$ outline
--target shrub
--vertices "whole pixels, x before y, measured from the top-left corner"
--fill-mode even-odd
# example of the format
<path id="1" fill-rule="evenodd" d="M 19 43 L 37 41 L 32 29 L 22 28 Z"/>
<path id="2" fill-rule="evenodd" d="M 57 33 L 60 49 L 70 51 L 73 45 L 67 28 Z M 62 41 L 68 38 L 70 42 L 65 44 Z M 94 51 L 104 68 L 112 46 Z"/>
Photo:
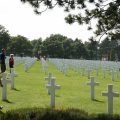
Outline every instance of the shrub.
<path id="1" fill-rule="evenodd" d="M 25 109 L 20 109 L 8 111 L 5 113 L 0 112 L 0 120 L 120 120 L 120 115 L 104 114 L 96 114 L 88 115 L 88 113 L 82 110 L 76 109 L 64 109 L 66 110 L 60 109 L 54 109 L 38 108 L 23 108 Z"/>

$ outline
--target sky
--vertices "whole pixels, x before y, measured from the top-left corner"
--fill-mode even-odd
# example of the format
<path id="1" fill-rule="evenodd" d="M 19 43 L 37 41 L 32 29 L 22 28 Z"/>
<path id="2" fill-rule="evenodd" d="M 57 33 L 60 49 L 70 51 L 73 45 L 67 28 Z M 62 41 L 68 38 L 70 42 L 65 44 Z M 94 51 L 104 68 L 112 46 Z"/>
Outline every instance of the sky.
<path id="1" fill-rule="evenodd" d="M 86 25 L 82 26 L 78 25 L 78 23 L 75 23 L 71 25 L 67 24 L 64 19 L 67 15 L 69 13 L 65 13 L 63 9 L 57 7 L 51 10 L 48 10 L 41 15 L 36 15 L 34 12 L 32 7 L 28 4 L 24 4 L 19 1 L 21 0 L 0 0 L 0 25 L 2 25 L 8 30 L 10 35 L 13 36 L 21 35 L 28 38 L 30 40 L 37 39 L 41 37 L 43 40 L 47 37 L 48 37 L 52 34 L 59 34 L 69 37 L 67 38 L 71 38 L 74 40 L 77 38 L 81 39 L 84 42 L 89 40 L 87 39 L 93 35 L 93 32 L 87 30 L 87 26 Z"/>

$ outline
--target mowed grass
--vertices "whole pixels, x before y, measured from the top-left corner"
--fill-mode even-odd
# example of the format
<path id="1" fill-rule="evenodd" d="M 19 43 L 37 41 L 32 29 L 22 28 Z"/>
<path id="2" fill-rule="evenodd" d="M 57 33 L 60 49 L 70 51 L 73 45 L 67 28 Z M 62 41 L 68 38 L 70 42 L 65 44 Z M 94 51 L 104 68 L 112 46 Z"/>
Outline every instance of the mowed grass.
<path id="1" fill-rule="evenodd" d="M 106 73 L 106 78 L 103 78 L 103 76 L 101 70 L 100 71 L 98 76 L 97 76 L 95 71 L 92 71 L 91 76 L 94 76 L 96 81 L 100 83 L 100 86 L 96 86 L 95 89 L 95 101 L 91 100 L 90 95 L 90 86 L 87 86 L 86 83 L 91 81 L 87 79 L 87 71 L 85 71 L 85 75 L 83 77 L 81 74 L 81 69 L 79 74 L 71 69 L 70 68 L 67 76 L 62 73 L 58 70 L 57 71 L 56 67 L 49 63 L 48 64 L 47 75 L 48 77 L 48 73 L 51 72 L 54 78 L 55 76 L 56 78 L 56 84 L 61 85 L 61 89 L 57 90 L 56 91 L 56 109 L 62 109 L 73 108 L 82 109 L 91 114 L 92 113 L 107 113 L 107 97 L 101 96 L 101 92 L 103 91 L 107 91 L 107 84 L 113 84 L 114 86 L 114 91 L 116 91 L 120 93 L 120 76 L 113 81 L 109 72 Z M 22 108 L 29 108 L 34 107 L 45 108 L 49 108 L 50 106 L 50 95 L 48 95 L 47 89 L 46 87 L 47 81 L 44 80 L 44 73 L 42 67 L 42 65 L 40 61 L 36 61 L 36 63 L 30 68 L 28 72 L 24 72 L 24 65 L 19 65 L 15 66 L 15 70 L 18 74 L 18 77 L 15 77 L 15 89 L 13 90 L 10 89 L 10 84 L 8 84 L 7 89 L 7 101 L 0 101 L 0 105 L 1 105 L 5 108 L 1 111 L 5 112 L 9 110 L 17 109 Z M 114 113 L 120 114 L 120 108 L 119 110 L 120 104 L 120 97 L 116 97 L 115 99 L 114 97 Z M 1 93 L 0 91 L 0 95 L 1 97 Z"/>

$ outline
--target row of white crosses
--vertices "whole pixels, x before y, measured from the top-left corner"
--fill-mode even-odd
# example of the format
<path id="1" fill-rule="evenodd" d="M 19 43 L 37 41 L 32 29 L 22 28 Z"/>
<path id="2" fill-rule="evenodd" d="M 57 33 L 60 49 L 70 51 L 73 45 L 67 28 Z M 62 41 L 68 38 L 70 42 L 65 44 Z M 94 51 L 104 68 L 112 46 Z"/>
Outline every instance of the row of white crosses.
<path id="1" fill-rule="evenodd" d="M 55 84 L 55 78 L 54 76 L 53 78 L 51 73 L 49 73 L 48 77 L 43 78 L 46 80 L 48 80 L 48 85 L 46 86 L 48 89 L 48 93 L 51 97 L 51 100 L 50 105 L 53 109 L 55 106 L 55 91 L 56 89 L 60 89 L 60 86 Z M 117 93 L 113 92 L 113 85 L 109 84 L 108 87 L 108 92 L 102 92 L 102 96 L 107 96 L 108 98 L 108 113 L 113 113 L 113 97 L 119 97 L 120 95 L 119 93 Z M 91 89 L 91 99 L 94 100 L 95 98 L 95 89 L 94 91 L 95 87 L 95 86 L 99 86 L 99 83 L 95 82 L 94 77 L 91 77 L 91 82 L 86 84 L 89 85 L 90 85 Z"/>
<path id="2" fill-rule="evenodd" d="M 35 63 L 36 59 L 37 58 L 28 58 L 25 62 L 24 67 L 26 73 L 34 63 Z"/>
<path id="3" fill-rule="evenodd" d="M 11 89 L 14 89 L 15 88 L 14 78 L 16 75 L 15 71 L 14 71 L 14 68 L 10 68 L 11 70 L 10 70 L 10 80 L 9 80 L 6 78 L 7 74 L 5 72 L 4 73 L 2 73 L 2 78 L 1 78 L 2 80 L 1 81 L 2 81 L 3 87 L 2 87 L 2 100 L 7 100 L 7 85 L 8 83 L 11 83 Z M 17 58 L 20 59 L 20 58 Z M 35 61 L 35 58 L 34 61 Z M 21 63 L 19 62 L 19 63 Z M 28 59 L 28 58 L 27 59 Z M 33 60 L 33 59 L 32 59 Z M 19 61 L 19 60 L 18 60 Z"/>
<path id="4" fill-rule="evenodd" d="M 43 58 L 41 58 L 42 65 L 44 73 L 44 75 L 46 75 L 47 69 L 47 63 L 45 59 Z"/>
<path id="5" fill-rule="evenodd" d="M 83 77 L 85 75 L 85 71 L 87 71 L 87 77 L 90 78 L 91 71 L 93 70 L 97 71 L 96 72 L 97 77 L 99 74 L 99 72 L 102 68 L 103 74 L 104 79 L 106 76 L 106 72 L 109 72 L 111 75 L 112 80 L 114 80 L 116 76 L 118 79 L 119 74 L 120 64 L 120 62 L 115 62 L 103 61 L 87 60 L 80 60 L 64 59 L 49 59 L 49 61 L 55 65 L 60 71 L 64 73 L 63 71 L 64 71 L 65 66 L 67 66 L 66 69 L 67 67 L 66 71 L 68 72 L 68 69 L 71 68 L 75 71 L 73 72 L 78 72 L 79 75 L 80 73 L 80 69 Z"/>
<path id="6" fill-rule="evenodd" d="M 7 100 L 7 84 L 10 83 L 11 83 L 11 89 L 14 89 L 14 76 L 15 76 L 14 72 L 14 68 L 11 68 L 10 79 L 11 80 L 7 80 L 6 75 L 8 74 L 4 73 L 6 72 L 2 73 L 2 78 L 1 79 L 3 87 L 2 88 L 2 98 L 3 102 L 5 100 Z"/>
<path id="7" fill-rule="evenodd" d="M 91 82 L 87 83 L 87 86 L 88 84 L 91 88 L 91 99 L 94 100 L 95 98 L 95 92 L 94 94 L 95 89 L 94 91 L 95 86 L 99 86 L 99 83 L 95 82 L 94 77 L 91 77 Z"/>
<path id="8" fill-rule="evenodd" d="M 69 64 L 67 64 L 67 59 L 49 59 L 50 62 L 55 65 L 57 69 L 63 73 L 63 74 L 68 75 Z"/>
<path id="9" fill-rule="evenodd" d="M 107 96 L 108 98 L 108 106 L 107 110 L 108 108 L 108 113 L 111 113 L 109 114 L 113 113 L 113 97 L 119 97 L 120 95 L 119 93 L 115 92 L 113 92 L 113 86 L 114 85 L 110 84 L 108 86 L 108 91 L 106 92 L 102 92 L 102 96 Z M 91 99 L 94 100 L 95 98 L 95 89 L 94 91 L 95 87 L 95 86 L 99 86 L 99 83 L 97 82 L 95 82 L 94 77 L 91 77 L 91 82 L 87 83 L 87 86 L 88 84 L 91 88 L 90 93 L 91 91 Z"/>
<path id="10" fill-rule="evenodd" d="M 51 97 L 51 101 L 50 104 L 51 108 L 54 108 L 55 106 L 55 91 L 56 89 L 60 89 L 60 85 L 56 85 L 55 82 L 56 78 L 51 76 L 53 75 L 50 73 L 49 72 L 48 77 L 43 78 L 48 81 L 48 85 L 47 83 L 46 88 L 48 89 L 48 93 Z"/>
<path id="11" fill-rule="evenodd" d="M 110 62 L 106 61 L 103 61 L 101 64 L 101 65 L 103 69 L 103 74 L 105 79 L 106 75 L 106 71 L 107 71 L 111 74 L 112 78 L 113 82 L 116 76 L 118 79 L 119 74 L 120 64 L 120 62 L 112 62 L 108 61 Z"/>
<path id="12" fill-rule="evenodd" d="M 14 65 L 16 65 L 23 64 L 26 58 L 24 57 L 18 57 L 14 56 Z M 11 57 L 7 56 L 6 55 L 6 60 L 5 61 L 7 68 L 9 65 L 9 58 Z"/>

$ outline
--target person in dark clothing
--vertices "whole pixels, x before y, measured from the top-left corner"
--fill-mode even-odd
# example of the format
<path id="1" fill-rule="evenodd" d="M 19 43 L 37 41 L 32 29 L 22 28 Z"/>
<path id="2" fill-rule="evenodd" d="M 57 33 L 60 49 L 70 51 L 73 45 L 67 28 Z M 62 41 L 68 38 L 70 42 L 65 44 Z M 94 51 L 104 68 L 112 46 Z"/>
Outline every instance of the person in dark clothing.
<path id="1" fill-rule="evenodd" d="M 6 59 L 5 53 L 5 49 L 2 49 L 2 54 L 1 52 L 0 59 L 1 69 L 1 73 L 5 72 L 6 70 L 5 58 Z"/>
<path id="2" fill-rule="evenodd" d="M 0 55 L 0 59 L 1 69 L 1 73 L 0 74 L 6 71 L 6 67 L 5 60 L 6 58 L 5 53 L 5 49 L 2 49 L 1 53 L 2 52 Z M 3 87 L 1 80 L 2 76 L 0 78 L 0 86 Z M 0 106 L 0 111 L 3 107 L 4 106 Z"/>

